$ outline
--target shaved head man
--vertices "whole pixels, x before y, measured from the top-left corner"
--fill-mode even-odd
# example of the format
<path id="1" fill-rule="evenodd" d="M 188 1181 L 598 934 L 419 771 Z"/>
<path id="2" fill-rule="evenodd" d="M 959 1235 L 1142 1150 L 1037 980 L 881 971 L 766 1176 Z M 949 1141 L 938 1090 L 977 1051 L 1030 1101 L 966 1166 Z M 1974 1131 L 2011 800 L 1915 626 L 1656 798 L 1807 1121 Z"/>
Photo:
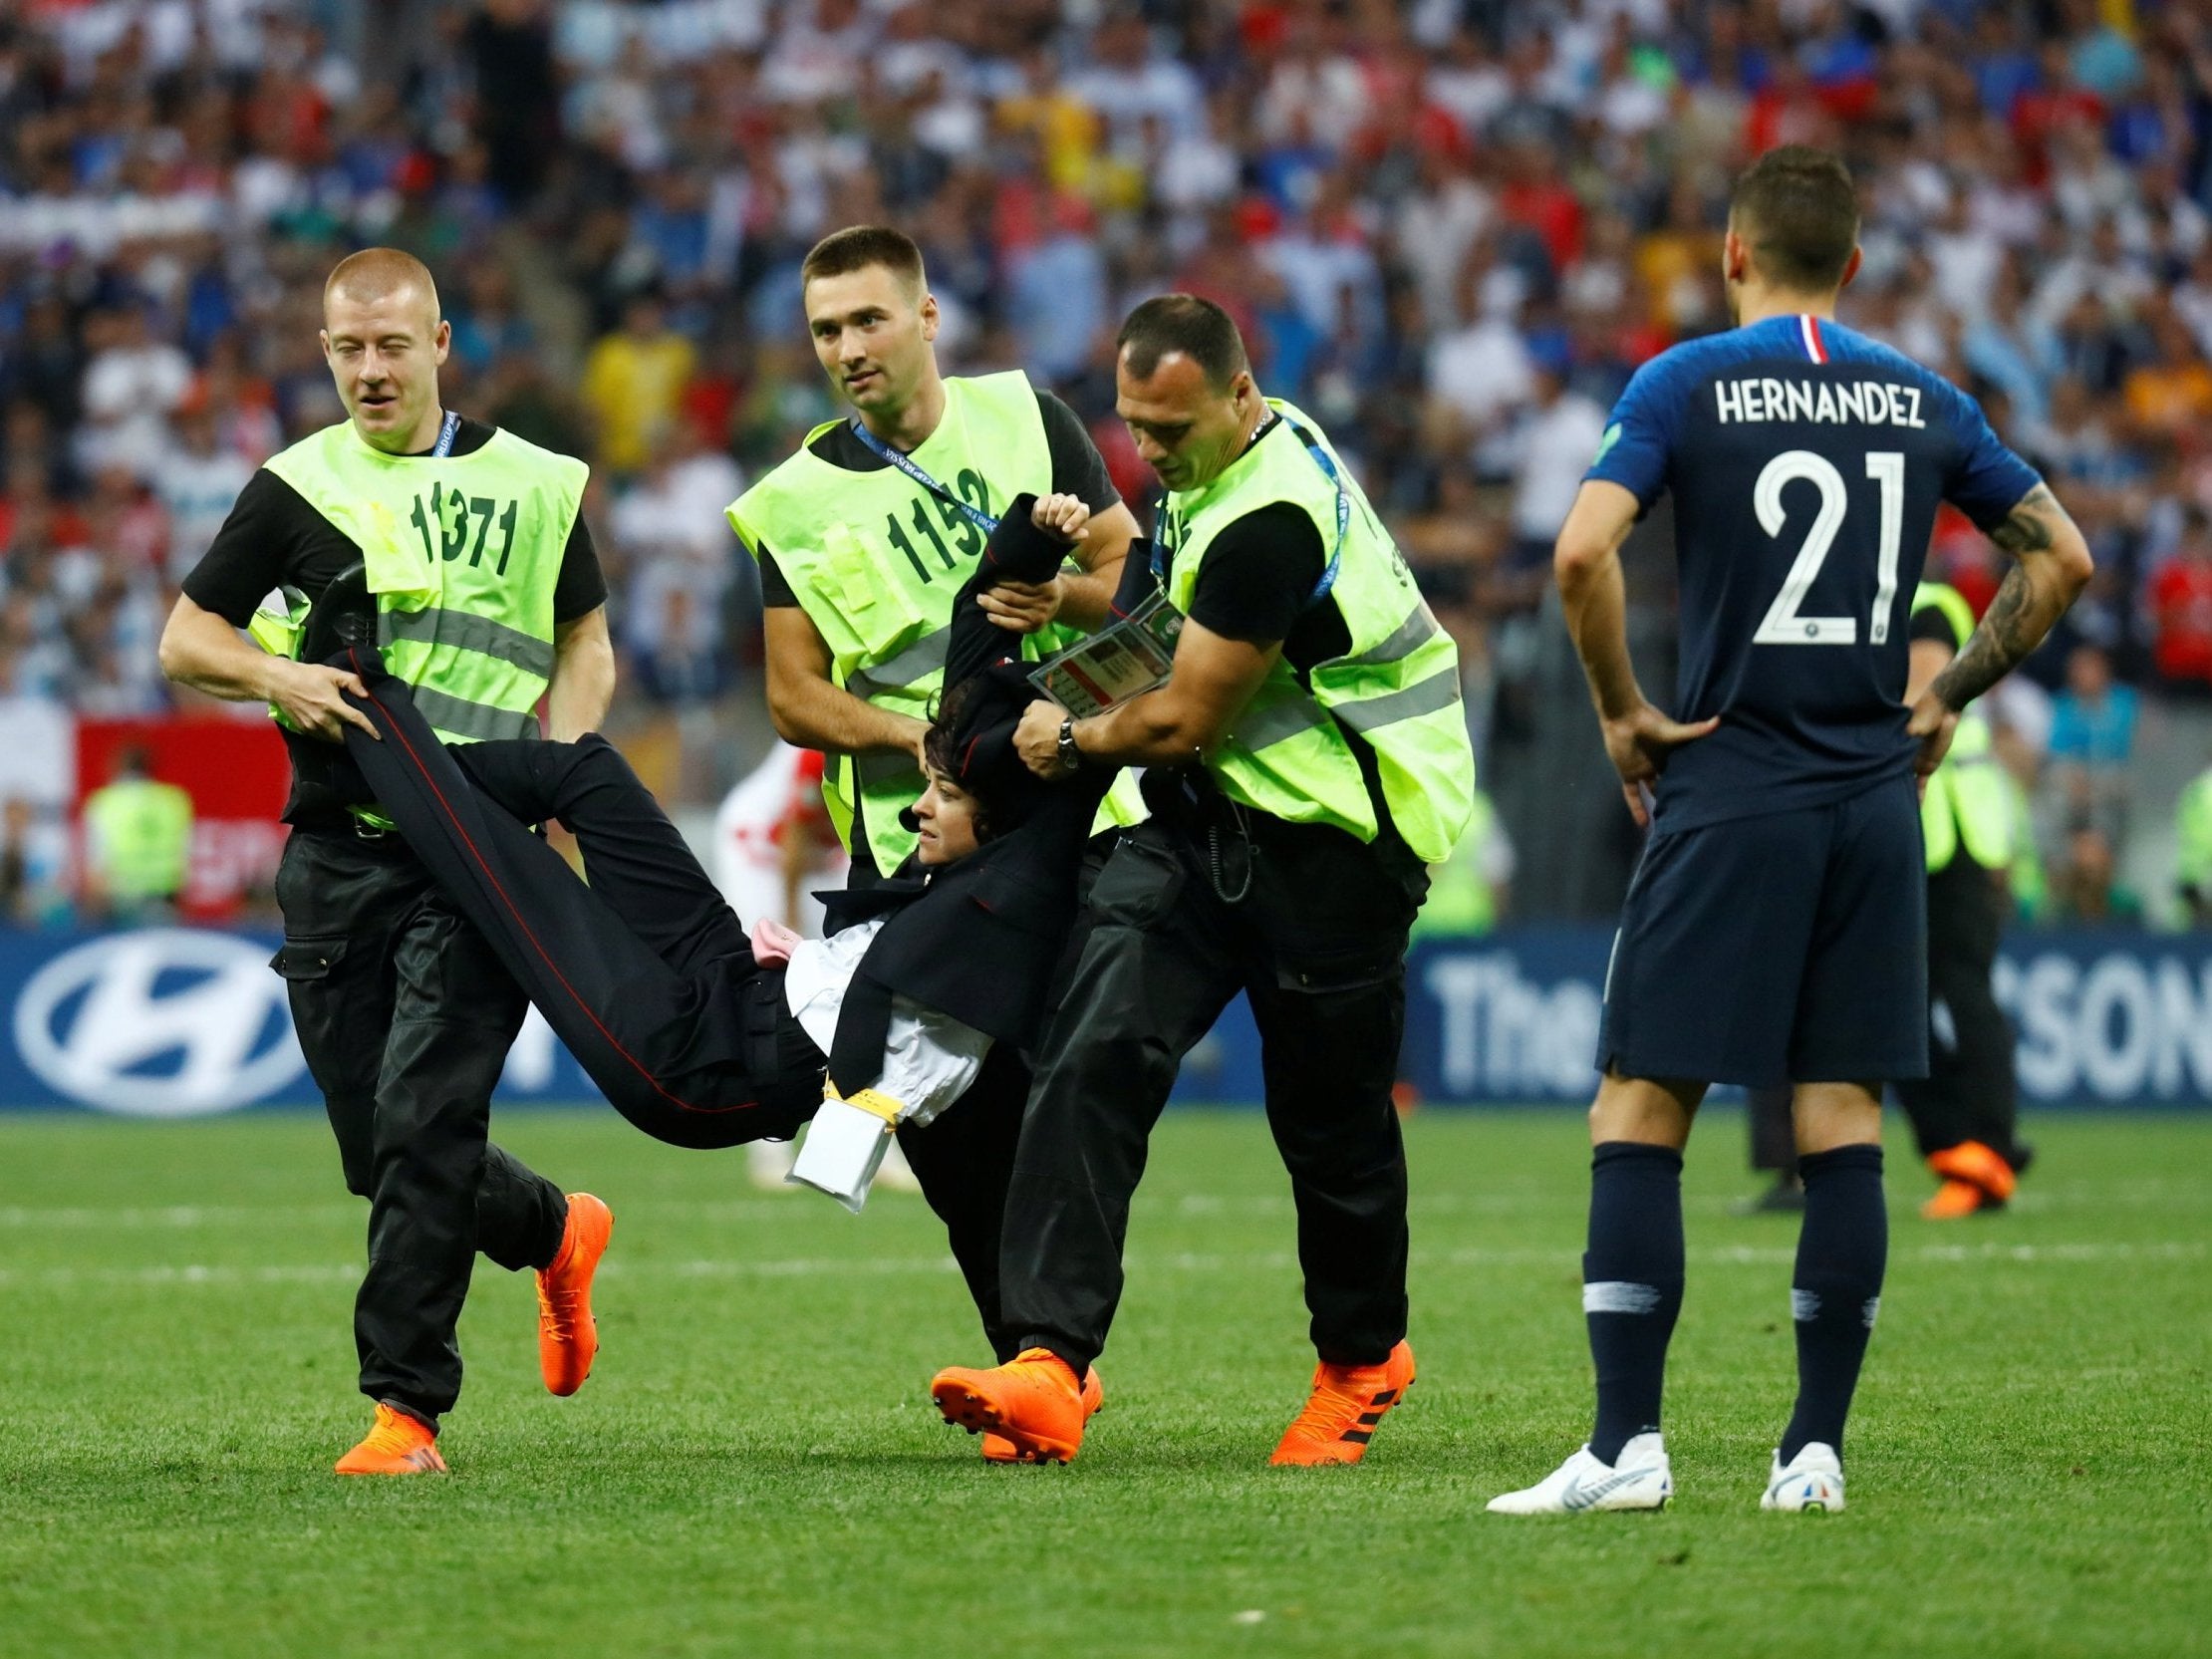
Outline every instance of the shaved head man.
<path id="1" fill-rule="evenodd" d="M 300 1042 L 331 1119 L 349 1189 L 369 1201 L 370 1263 L 355 1308 L 361 1390 L 377 1403 L 372 1432 L 337 1464 L 339 1474 L 438 1473 L 437 1424 L 459 1393 L 461 1369 L 454 1328 L 476 1255 L 539 1271 L 541 1369 L 555 1394 L 580 1387 L 596 1351 L 587 1290 L 612 1222 L 599 1200 L 563 1192 L 488 1141 L 489 1096 L 525 1009 L 522 994 L 481 936 L 440 898 L 428 871 L 379 807 L 338 741 L 347 723 L 374 730 L 348 698 L 366 695 L 353 662 L 378 650 L 448 743 L 539 735 L 541 703 L 553 736 L 572 739 L 599 724 L 614 687 L 603 578 L 580 508 L 588 468 L 442 406 L 437 377 L 451 343 L 430 271 L 405 250 L 372 247 L 341 261 L 325 282 L 321 346 L 347 418 L 302 438 L 254 473 L 183 589 L 159 645 L 165 674 L 221 698 L 267 702 L 285 734 L 295 773 L 277 889 L 287 940 L 278 958 Z M 273 591 L 284 609 L 259 609 Z"/>
<path id="2" fill-rule="evenodd" d="M 436 373 L 450 352 L 450 325 L 442 319 L 434 279 L 420 260 L 401 250 L 381 247 L 361 251 L 340 262 L 325 283 L 322 350 L 348 414 L 366 443 L 388 453 L 405 454 L 432 447 L 440 417 Z"/>

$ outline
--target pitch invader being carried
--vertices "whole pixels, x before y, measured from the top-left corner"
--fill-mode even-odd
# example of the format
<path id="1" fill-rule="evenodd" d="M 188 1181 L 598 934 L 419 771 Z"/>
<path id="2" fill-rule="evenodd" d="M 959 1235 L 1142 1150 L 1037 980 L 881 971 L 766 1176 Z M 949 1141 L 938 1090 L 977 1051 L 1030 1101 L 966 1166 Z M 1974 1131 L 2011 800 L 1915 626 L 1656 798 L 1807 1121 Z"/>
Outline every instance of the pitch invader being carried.
<path id="1" fill-rule="evenodd" d="M 2035 473 L 1997 439 L 1974 403 L 1930 370 L 1832 321 L 1837 294 L 1858 267 L 1856 191 L 1840 160 L 1806 146 L 1770 150 L 1737 181 L 1723 257 L 1735 330 L 1674 348 L 1641 369 L 1624 394 L 1555 547 L 1565 613 L 1631 812 L 1652 831 L 1631 886 L 1607 974 L 1583 1298 L 1598 1387 L 1591 1440 L 1539 1485 L 1493 1500 L 1492 1512 L 1532 1515 L 1662 1507 L 1673 1489 L 1659 1424 L 1664 1358 L 1683 1294 L 1682 1150 L 1708 1084 L 1792 1085 L 1805 1204 L 1792 1292 L 1800 1386 L 1761 1501 L 1768 1510 L 1840 1510 L 1842 1430 L 1879 1301 L 1887 1248 L 1878 1104 L 1883 1083 L 1927 1075 L 1925 883 L 1915 783 L 1942 759 L 1960 710 L 2033 650 L 2089 579 L 2091 560 L 2078 530 Z M 1907 711 L 1908 612 L 1940 500 L 1962 508 L 2015 561 L 1987 615 L 1955 659 Z M 1634 522 L 1667 490 L 1675 494 L 1681 601 L 1679 720 L 1646 701 L 1628 659 L 1618 549 Z"/>

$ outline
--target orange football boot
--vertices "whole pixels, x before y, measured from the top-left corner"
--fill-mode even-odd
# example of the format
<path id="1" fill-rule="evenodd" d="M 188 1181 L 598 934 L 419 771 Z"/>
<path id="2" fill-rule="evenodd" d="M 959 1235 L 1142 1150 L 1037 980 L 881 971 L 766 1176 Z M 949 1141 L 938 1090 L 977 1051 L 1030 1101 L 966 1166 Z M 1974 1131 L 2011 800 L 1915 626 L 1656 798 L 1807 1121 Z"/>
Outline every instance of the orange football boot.
<path id="1" fill-rule="evenodd" d="M 1382 1364 L 1365 1366 L 1317 1365 L 1307 1404 L 1280 1439 L 1269 1460 L 1275 1466 L 1349 1465 L 1361 1460 L 1377 1426 L 1390 1409 L 1400 1403 L 1415 1379 L 1415 1359 L 1409 1344 L 1401 1339 Z"/>
<path id="2" fill-rule="evenodd" d="M 1010 1443 L 1015 1461 L 1067 1463 L 1078 1454 L 1088 1413 L 1071 1367 L 1042 1347 L 1023 1350 L 1010 1363 L 987 1369 L 954 1367 L 942 1371 L 932 1380 L 931 1393 L 946 1421 L 974 1433 L 989 1432 Z"/>
<path id="3" fill-rule="evenodd" d="M 1012 1441 L 994 1432 L 982 1432 L 980 1450 L 984 1461 L 992 1463 L 1012 1463 L 1031 1460 L 1024 1460 Z M 1101 1409 L 1103 1404 L 1102 1382 L 1096 1369 L 1087 1370 L 1080 1395 L 1085 1423 Z"/>
<path id="4" fill-rule="evenodd" d="M 1982 1143 L 1971 1141 L 1931 1154 L 1927 1160 L 1930 1170 L 1943 1181 L 1938 1193 L 1923 1208 L 1922 1217 L 1933 1220 L 1955 1219 L 2002 1206 L 2013 1196 L 2017 1186 L 2017 1174 L 2003 1156 Z"/>
<path id="5" fill-rule="evenodd" d="M 1922 1207 L 1920 1213 L 1923 1219 L 1937 1221 L 1954 1220 L 1974 1215 L 1989 1206 L 1990 1202 L 1983 1190 L 1971 1182 L 1945 1179 L 1934 1194 Z"/>
<path id="6" fill-rule="evenodd" d="M 599 1346 L 590 1298 L 593 1275 L 611 1240 L 612 1216 L 607 1205 L 591 1194 L 568 1195 L 568 1213 L 562 1243 L 552 1262 L 536 1274 L 539 1309 L 539 1350 L 543 1383 L 556 1397 L 573 1395 L 589 1376 Z"/>
<path id="7" fill-rule="evenodd" d="M 411 1415 L 381 1403 L 376 1406 L 373 1427 L 367 1436 L 335 1464 L 335 1473 L 346 1476 L 371 1475 L 403 1476 L 420 1474 L 447 1474 L 447 1467 L 435 1448 L 436 1431 Z"/>

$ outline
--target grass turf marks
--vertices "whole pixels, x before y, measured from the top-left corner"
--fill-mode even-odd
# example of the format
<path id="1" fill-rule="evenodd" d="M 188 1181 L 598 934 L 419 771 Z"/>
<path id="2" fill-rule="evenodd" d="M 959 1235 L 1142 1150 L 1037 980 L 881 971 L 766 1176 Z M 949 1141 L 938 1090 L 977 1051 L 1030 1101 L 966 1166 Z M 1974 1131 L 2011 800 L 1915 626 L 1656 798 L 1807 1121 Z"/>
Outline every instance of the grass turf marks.
<path id="1" fill-rule="evenodd" d="M 567 1402 L 538 1386 L 530 1279 L 481 1264 L 462 1334 L 470 1381 L 442 1442 L 452 1479 L 343 1483 L 327 1467 L 365 1426 L 348 1325 L 364 1226 L 319 1119 L 288 1114 L 188 1125 L 0 1119 L 0 1653 L 537 1654 L 601 1646 L 627 1654 L 1222 1653 L 2161 1653 L 2212 1652 L 2212 1479 L 2204 1408 L 2212 1367 L 2210 1120 L 2048 1118 L 2035 1125 L 2044 1158 L 2010 1217 L 1935 1227 L 1912 1216 L 1924 1188 L 1901 1141 L 1893 1150 L 1893 1262 L 1849 1444 L 1851 1511 L 1829 1520 L 1762 1516 L 1754 1508 L 1791 1393 L 1790 1220 L 1732 1218 L 1726 1201 L 1748 1190 L 1737 1118 L 1707 1124 L 1687 1177 L 1691 1282 L 1670 1373 L 1669 1438 L 1680 1497 L 1669 1515 L 1517 1521 L 1481 1514 L 1486 1498 L 1543 1475 L 1586 1431 L 1587 1369 L 1577 1305 L 1585 1160 L 1574 1115 L 1426 1115 L 1412 1122 L 1414 1338 L 1422 1379 L 1356 1471 L 1270 1471 L 1263 1464 L 1309 1373 L 1285 1182 L 1256 1115 L 1170 1115 L 1133 1223 L 1129 1289 L 1104 1372 L 1109 1403 L 1071 1469 L 990 1469 L 927 1404 L 932 1369 L 984 1358 L 965 1293 L 921 1201 L 880 1196 L 857 1221 L 811 1195 L 752 1195 L 739 1159 L 659 1148 L 603 1113 L 508 1115 L 501 1139 L 553 1178 L 610 1200 L 618 1232 L 596 1299 L 605 1344 L 593 1382 Z"/>

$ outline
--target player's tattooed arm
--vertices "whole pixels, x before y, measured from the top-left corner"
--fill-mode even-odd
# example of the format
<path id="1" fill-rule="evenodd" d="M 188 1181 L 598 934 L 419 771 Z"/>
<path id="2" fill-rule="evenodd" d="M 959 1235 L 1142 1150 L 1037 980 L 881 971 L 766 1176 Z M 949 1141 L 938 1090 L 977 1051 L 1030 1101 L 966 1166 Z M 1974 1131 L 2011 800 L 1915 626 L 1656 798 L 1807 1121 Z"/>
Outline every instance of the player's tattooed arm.
<path id="1" fill-rule="evenodd" d="M 2015 560 L 1985 616 L 1958 655 L 1933 684 L 1931 691 L 1947 707 L 1957 711 L 1988 689 L 2037 648 L 2085 585 L 2093 567 L 2082 535 L 2047 486 L 2039 483 L 1990 533 L 1992 540 Z"/>
<path id="2" fill-rule="evenodd" d="M 2015 560 L 1993 602 L 1963 648 L 1914 704 L 1906 729 L 1919 746 L 1914 768 L 1925 781 L 1946 754 L 1961 710 L 2036 649 L 2076 598 L 2094 569 L 2082 534 L 2047 486 L 2038 483 L 1991 533 L 1993 540 Z"/>

